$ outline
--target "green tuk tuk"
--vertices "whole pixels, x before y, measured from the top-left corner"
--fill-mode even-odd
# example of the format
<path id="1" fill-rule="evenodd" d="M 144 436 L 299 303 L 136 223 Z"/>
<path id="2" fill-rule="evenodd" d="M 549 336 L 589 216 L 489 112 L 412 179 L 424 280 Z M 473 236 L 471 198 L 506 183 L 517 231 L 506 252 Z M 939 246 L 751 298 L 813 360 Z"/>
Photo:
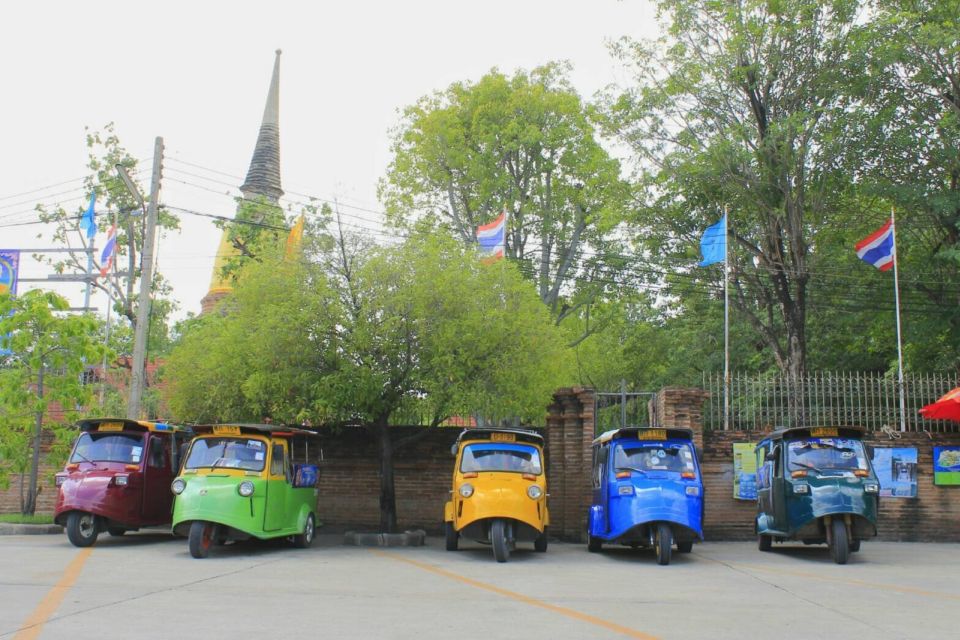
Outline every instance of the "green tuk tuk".
<path id="1" fill-rule="evenodd" d="M 172 524 L 174 534 L 188 538 L 190 554 L 195 558 L 206 558 L 212 545 L 252 538 L 265 539 L 290 537 L 296 546 L 306 548 L 312 543 L 316 529 L 317 469 L 315 465 L 294 463 L 294 441 L 302 454 L 307 455 L 307 438 L 316 434 L 305 430 L 275 425 L 255 424 L 221 424 L 193 427 L 198 434 L 192 441 L 179 475 L 172 482 L 171 489 L 175 495 Z"/>

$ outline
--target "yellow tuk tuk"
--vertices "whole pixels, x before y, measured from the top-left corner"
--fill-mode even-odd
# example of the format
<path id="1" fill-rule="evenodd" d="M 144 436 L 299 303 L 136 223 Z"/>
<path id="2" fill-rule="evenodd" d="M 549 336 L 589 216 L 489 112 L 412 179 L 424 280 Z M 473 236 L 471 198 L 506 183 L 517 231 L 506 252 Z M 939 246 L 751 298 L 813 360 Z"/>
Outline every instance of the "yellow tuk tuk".
<path id="1" fill-rule="evenodd" d="M 546 552 L 549 520 L 543 436 L 524 430 L 480 428 L 463 430 L 451 450 L 456 458 L 451 496 L 444 509 L 446 550 L 457 550 L 460 536 L 491 545 L 497 562 L 506 562 L 517 541 L 533 542 L 535 551 Z"/>

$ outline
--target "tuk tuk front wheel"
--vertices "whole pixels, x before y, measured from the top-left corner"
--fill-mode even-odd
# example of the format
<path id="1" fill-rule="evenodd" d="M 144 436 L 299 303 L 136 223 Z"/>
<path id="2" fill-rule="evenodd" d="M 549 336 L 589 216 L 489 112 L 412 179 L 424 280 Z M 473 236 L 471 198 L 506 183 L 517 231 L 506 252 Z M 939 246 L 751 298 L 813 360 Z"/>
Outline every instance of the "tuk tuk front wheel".
<path id="1" fill-rule="evenodd" d="M 311 546 L 315 535 L 315 520 L 313 514 L 309 514 L 305 524 L 303 532 L 294 536 L 294 545 L 298 548 L 307 548 Z"/>
<path id="2" fill-rule="evenodd" d="M 496 561 L 500 563 L 508 561 L 510 553 L 509 543 L 507 539 L 507 524 L 505 520 L 501 519 L 496 519 L 491 523 L 490 536 L 494 554 Z"/>
<path id="3" fill-rule="evenodd" d="M 659 565 L 668 565 L 671 559 L 672 545 L 672 531 L 669 525 L 664 523 L 659 523 L 656 530 L 655 539 L 656 560 Z"/>
<path id="4" fill-rule="evenodd" d="M 846 564 L 848 559 L 850 548 L 846 526 L 842 519 L 834 519 L 831 523 L 831 531 L 830 548 L 832 556 L 836 564 Z"/>
<path id="5" fill-rule="evenodd" d="M 760 534 L 758 536 L 758 549 L 763 552 L 769 552 L 772 548 L 772 543 L 773 539 L 772 536 Z"/>
<path id="6" fill-rule="evenodd" d="M 535 539 L 534 543 L 534 547 L 535 551 L 540 552 L 546 552 L 548 545 L 547 533 L 547 529 L 545 526 L 543 532 Z"/>
<path id="7" fill-rule="evenodd" d="M 190 527 L 188 541 L 188 545 L 191 556 L 198 559 L 205 558 L 209 555 L 210 548 L 216 536 L 216 525 L 212 523 L 203 521 L 193 521 Z"/>
<path id="8" fill-rule="evenodd" d="M 95 543 L 99 533 L 97 520 L 96 516 L 90 513 L 74 511 L 70 513 L 67 518 L 66 529 L 68 539 L 74 546 L 81 547 L 87 547 L 91 546 Z"/>
<path id="9" fill-rule="evenodd" d="M 596 553 L 602 551 L 602 540 L 592 536 L 588 529 L 587 536 L 587 547 L 589 552 Z"/>
<path id="10" fill-rule="evenodd" d="M 458 543 L 459 535 L 454 527 L 452 522 L 445 522 L 445 547 L 447 551 L 456 551 L 458 548 Z"/>

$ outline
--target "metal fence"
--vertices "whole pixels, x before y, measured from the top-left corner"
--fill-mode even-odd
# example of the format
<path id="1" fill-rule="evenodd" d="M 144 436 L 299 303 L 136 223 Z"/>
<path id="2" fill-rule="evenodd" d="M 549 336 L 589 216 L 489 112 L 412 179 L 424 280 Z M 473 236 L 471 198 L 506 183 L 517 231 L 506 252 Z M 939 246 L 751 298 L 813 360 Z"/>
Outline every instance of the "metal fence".
<path id="1" fill-rule="evenodd" d="M 595 436 L 608 430 L 626 427 L 644 427 L 651 426 L 651 413 L 656 397 L 656 392 L 627 392 L 624 384 L 619 392 L 595 392 Z"/>
<path id="2" fill-rule="evenodd" d="M 889 429 L 900 430 L 901 418 L 898 381 L 894 378 L 867 372 L 815 372 L 799 378 L 785 375 L 762 375 L 731 374 L 730 383 L 730 430 L 768 430 L 772 428 L 803 425 L 816 426 L 858 426 L 874 430 Z M 960 385 L 960 374 L 905 374 L 904 383 L 905 410 L 904 417 L 906 431 L 952 432 L 957 430 L 957 424 L 921 418 L 918 411 L 922 406 L 934 402 L 951 389 Z M 723 430 L 724 381 L 722 373 L 706 373 L 703 377 L 703 388 L 711 393 L 704 410 L 704 427 L 709 430 Z"/>

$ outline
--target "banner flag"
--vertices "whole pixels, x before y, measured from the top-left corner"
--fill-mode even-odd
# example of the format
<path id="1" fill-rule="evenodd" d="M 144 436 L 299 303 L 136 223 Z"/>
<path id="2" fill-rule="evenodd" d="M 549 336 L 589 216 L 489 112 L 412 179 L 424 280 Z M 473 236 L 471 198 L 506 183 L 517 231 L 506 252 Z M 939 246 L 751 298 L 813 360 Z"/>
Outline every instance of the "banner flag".
<path id="1" fill-rule="evenodd" d="M 20 254 L 19 250 L 5 250 L 0 250 L 0 293 L 9 293 L 16 295 Z"/>
<path id="2" fill-rule="evenodd" d="M 108 232 L 107 240 L 101 254 L 100 261 L 101 265 L 100 272 L 100 276 L 105 276 L 112 266 L 116 248 L 117 239 L 116 237 L 117 229 L 116 225 L 112 225 Z"/>
<path id="3" fill-rule="evenodd" d="M 81 217 L 80 224 L 80 228 L 85 231 L 88 238 L 93 238 L 98 230 L 95 220 L 95 210 L 96 192 L 94 191 L 91 195 L 88 208 Z"/>
<path id="4" fill-rule="evenodd" d="M 699 265 L 699 267 L 725 261 L 727 229 L 726 224 L 727 217 L 725 212 L 719 221 L 705 230 L 701 239 L 700 245 L 703 258 Z"/>
<path id="5" fill-rule="evenodd" d="M 889 219 L 883 226 L 855 245 L 855 249 L 858 257 L 882 271 L 889 271 L 894 266 L 894 241 L 892 219 Z"/>
<path id="6" fill-rule="evenodd" d="M 506 212 L 504 211 L 492 222 L 485 225 L 481 225 L 477 227 L 476 236 L 481 252 L 489 258 L 501 258 L 504 256 L 505 242 L 505 232 Z"/>

